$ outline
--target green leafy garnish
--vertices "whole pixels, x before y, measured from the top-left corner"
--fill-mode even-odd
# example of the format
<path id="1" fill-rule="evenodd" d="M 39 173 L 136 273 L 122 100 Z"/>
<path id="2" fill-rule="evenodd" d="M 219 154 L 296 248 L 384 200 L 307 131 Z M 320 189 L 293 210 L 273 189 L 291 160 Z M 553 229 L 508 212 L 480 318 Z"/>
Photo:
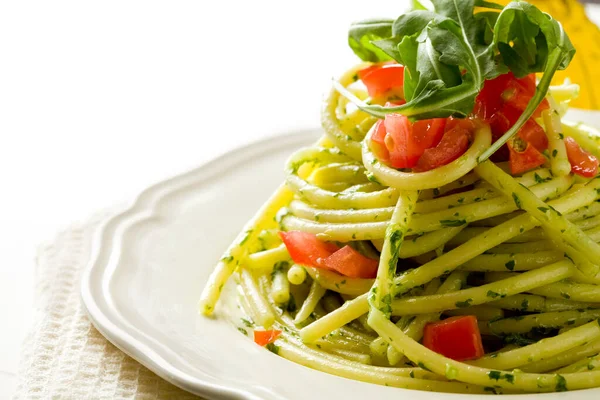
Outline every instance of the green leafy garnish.
<path id="1" fill-rule="evenodd" d="M 516 123 L 479 158 L 480 162 L 487 159 L 516 133 L 531 116 L 546 95 L 551 80 L 556 70 L 565 70 L 576 52 L 560 23 L 534 6 L 524 1 L 513 1 L 505 7 L 491 2 L 479 0 L 431 0 L 434 9 L 428 9 L 416 0 L 414 10 L 400 16 L 395 20 L 369 20 L 353 24 L 349 31 L 349 45 L 362 60 L 374 62 L 386 61 L 392 59 L 404 65 L 404 95 L 406 103 L 400 106 L 388 107 L 363 102 L 338 83 L 334 82 L 336 89 L 365 112 L 380 118 L 389 113 L 400 113 L 414 120 L 452 116 L 465 117 L 473 111 L 475 100 L 485 81 L 511 70 L 517 78 L 532 73 L 543 73 L 532 99 Z M 484 11 L 475 12 L 475 7 L 483 7 Z"/>

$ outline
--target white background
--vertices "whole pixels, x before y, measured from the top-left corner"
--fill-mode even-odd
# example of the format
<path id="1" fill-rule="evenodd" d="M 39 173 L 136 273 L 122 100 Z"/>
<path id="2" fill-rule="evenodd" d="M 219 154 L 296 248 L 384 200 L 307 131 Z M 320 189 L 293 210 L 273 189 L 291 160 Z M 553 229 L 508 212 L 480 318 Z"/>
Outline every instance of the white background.
<path id="1" fill-rule="evenodd" d="M 129 199 L 150 184 L 193 167 L 229 149 L 267 135 L 319 125 L 320 102 L 331 78 L 356 60 L 345 43 L 349 21 L 378 16 L 396 17 L 405 8 L 405 1 L 160 1 L 78 1 L 8 1 L 0 3 L 0 319 L 0 398 L 9 397 L 14 385 L 20 345 L 32 315 L 34 257 L 36 246 L 75 220 L 84 220 L 91 212 Z"/>
<path id="2" fill-rule="evenodd" d="M 0 398 L 8 398 L 14 385 L 20 344 L 32 314 L 34 256 L 36 247 L 72 222 L 82 220 L 95 211 L 129 199 L 150 184 L 193 167 L 234 147 L 266 135 L 319 125 L 320 100 L 332 77 L 356 60 L 346 44 L 348 22 L 368 16 L 397 16 L 404 8 L 403 0 L 371 2 L 366 13 L 364 1 L 122 1 L 17 1 L 0 3 L 0 319 Z"/>

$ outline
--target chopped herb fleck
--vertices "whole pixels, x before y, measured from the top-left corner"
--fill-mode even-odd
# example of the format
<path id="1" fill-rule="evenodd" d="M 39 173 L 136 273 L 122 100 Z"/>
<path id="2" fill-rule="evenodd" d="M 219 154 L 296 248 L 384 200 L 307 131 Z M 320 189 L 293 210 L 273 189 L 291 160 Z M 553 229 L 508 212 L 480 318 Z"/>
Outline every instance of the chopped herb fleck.
<path id="1" fill-rule="evenodd" d="M 238 328 L 237 327 L 238 331 L 245 335 L 247 335 L 247 331 L 243 328 L 239 327 Z"/>
<path id="2" fill-rule="evenodd" d="M 250 328 L 254 326 L 254 323 L 250 320 L 243 318 L 241 318 L 242 323 L 247 327 Z"/>
<path id="3" fill-rule="evenodd" d="M 247 242 L 247 241 L 250 237 L 250 236 L 253 231 L 252 229 L 247 231 L 243 239 L 241 240 L 240 245 L 242 245 Z"/>
<path id="4" fill-rule="evenodd" d="M 457 227 L 466 224 L 466 220 L 462 219 L 458 220 L 440 220 L 440 222 L 442 226 L 451 227 Z"/>
<path id="5" fill-rule="evenodd" d="M 489 378 L 497 381 L 501 379 L 505 379 L 507 382 L 515 384 L 514 383 L 514 376 L 513 374 L 505 373 L 504 374 L 500 371 L 491 371 L 487 373 Z"/>
<path id="6" fill-rule="evenodd" d="M 266 348 L 273 353 L 278 355 L 280 350 L 279 346 L 278 346 L 273 343 L 270 343 L 266 345 Z"/>
<path id="7" fill-rule="evenodd" d="M 511 260 L 506 263 L 505 262 L 505 267 L 510 270 L 513 271 L 515 266 L 515 261 L 513 260 Z"/>
<path id="8" fill-rule="evenodd" d="M 456 307 L 461 308 L 469 307 L 474 299 L 470 298 L 465 301 L 459 301 L 455 303 Z"/>
<path id="9" fill-rule="evenodd" d="M 424 370 L 431 372 L 432 371 L 428 368 L 426 366 L 423 362 L 419 362 L 418 361 L 417 366 Z"/>
<path id="10" fill-rule="evenodd" d="M 545 179 L 541 177 L 541 176 L 536 173 L 534 175 L 535 182 L 539 184 L 539 183 L 543 183 L 549 179 L 550 178 Z"/>
<path id="11" fill-rule="evenodd" d="M 512 195 L 512 197 L 514 201 L 517 208 L 520 209 L 522 208 L 520 199 L 517 194 L 513 192 Z"/>
<path id="12" fill-rule="evenodd" d="M 488 289 L 487 296 L 487 297 L 494 298 L 498 298 L 496 297 L 502 298 L 506 297 L 506 294 L 503 294 L 499 293 L 489 290 Z"/>

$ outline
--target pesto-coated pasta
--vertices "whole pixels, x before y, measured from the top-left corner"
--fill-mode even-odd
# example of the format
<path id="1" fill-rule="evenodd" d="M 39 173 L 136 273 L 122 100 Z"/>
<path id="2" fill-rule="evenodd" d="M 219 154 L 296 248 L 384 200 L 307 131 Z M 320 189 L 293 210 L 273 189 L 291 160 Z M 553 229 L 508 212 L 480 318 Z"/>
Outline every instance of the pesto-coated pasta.
<path id="1" fill-rule="evenodd" d="M 436 97 L 438 86 L 451 84 L 440 77 L 458 73 L 460 79 L 445 89 L 455 93 L 474 76 L 463 64 L 437 65 L 440 76 L 427 76 L 427 82 L 415 81 L 409 64 L 401 68 L 401 86 L 374 87 L 369 74 L 400 74 L 397 63 L 365 63 L 350 68 L 334 85 L 324 101 L 322 112 L 323 138 L 314 145 L 296 151 L 285 164 L 285 182 L 244 229 L 218 263 L 201 297 L 200 311 L 210 316 L 229 276 L 236 278 L 240 305 L 245 315 L 239 326 L 244 333 L 247 328 L 272 331 L 267 348 L 278 355 L 311 368 L 355 380 L 401 388 L 455 393 L 510 394 L 562 391 L 600 387 L 600 180 L 597 176 L 600 138 L 592 128 L 561 120 L 567 103 L 578 90 L 570 83 L 547 90 L 547 76 L 536 83 L 538 88 L 545 86 L 545 100 L 536 94 L 534 74 L 504 74 L 482 78 L 481 85 L 466 97 L 472 109 L 449 95 L 447 102 Z M 462 358 L 443 351 L 432 338 L 432 330 L 465 320 L 473 321 L 468 336 L 474 340 L 474 355 Z M 410 35 L 385 39 L 387 56 L 418 47 L 430 58 L 442 51 L 434 46 L 435 30 L 422 43 Z M 350 45 L 364 50 L 363 57 L 380 61 L 378 34 L 360 39 L 351 36 Z M 438 19 L 422 22 L 422 12 L 411 23 L 437 24 Z M 423 89 L 416 98 L 406 97 L 407 90 Z M 481 91 L 493 78 L 496 92 Z M 459 339 L 446 336 L 442 340 L 459 345 Z M 435 110 L 422 105 L 425 100 L 437 105 Z M 454 14 L 448 12 L 440 21 L 451 21 Z M 511 107 L 517 107 L 518 115 L 510 114 Z"/>

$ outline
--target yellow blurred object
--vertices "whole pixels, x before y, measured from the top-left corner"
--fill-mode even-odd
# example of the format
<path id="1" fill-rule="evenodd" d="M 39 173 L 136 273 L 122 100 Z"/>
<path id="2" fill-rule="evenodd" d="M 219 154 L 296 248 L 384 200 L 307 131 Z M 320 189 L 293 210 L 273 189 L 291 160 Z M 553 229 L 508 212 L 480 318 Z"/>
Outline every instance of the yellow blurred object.
<path id="1" fill-rule="evenodd" d="M 600 91 L 596 87 L 600 81 L 600 29 L 587 18 L 584 7 L 576 0 L 529 0 L 529 2 L 546 12 L 562 23 L 565 30 L 577 50 L 576 55 L 566 71 L 557 71 L 553 81 L 553 85 L 562 84 L 567 77 L 581 86 L 579 97 L 571 102 L 571 106 L 588 109 L 600 109 Z M 511 1 L 499 0 L 498 3 L 507 4 Z"/>

